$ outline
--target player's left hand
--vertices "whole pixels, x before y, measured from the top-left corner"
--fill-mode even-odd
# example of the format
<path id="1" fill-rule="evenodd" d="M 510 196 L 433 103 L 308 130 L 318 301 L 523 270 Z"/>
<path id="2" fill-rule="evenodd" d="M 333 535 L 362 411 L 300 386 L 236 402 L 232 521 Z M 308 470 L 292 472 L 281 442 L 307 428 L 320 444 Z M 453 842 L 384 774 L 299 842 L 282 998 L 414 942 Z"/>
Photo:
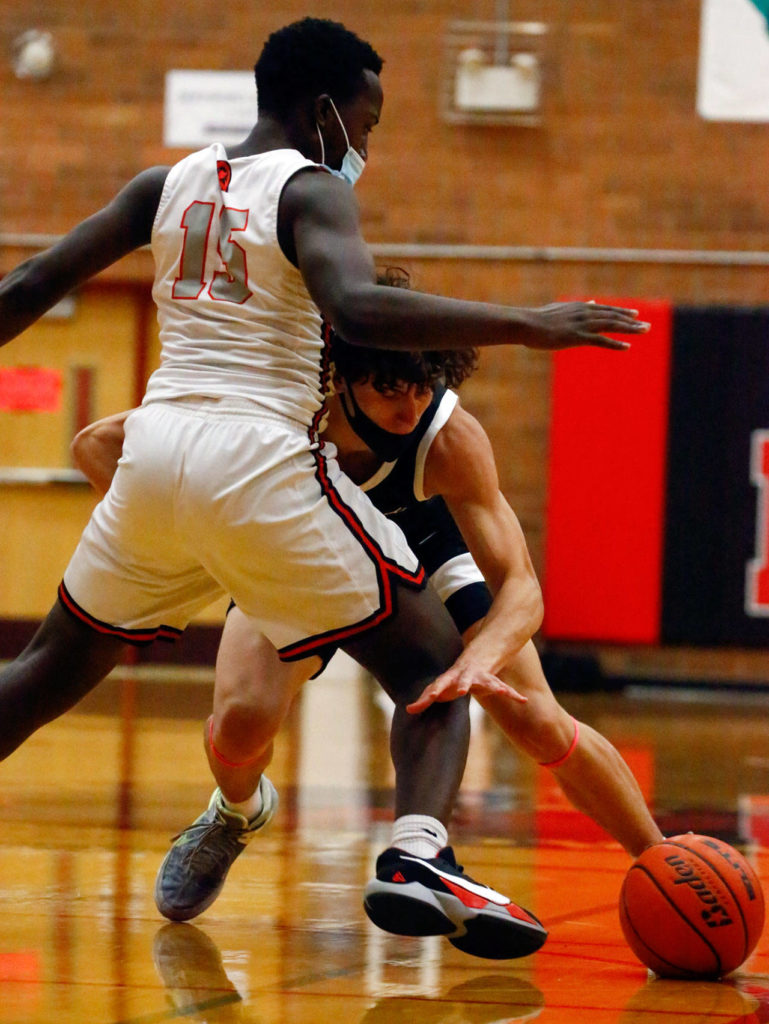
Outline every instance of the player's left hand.
<path id="1" fill-rule="evenodd" d="M 406 706 L 406 710 L 412 714 L 420 713 L 434 703 L 451 701 L 467 695 L 474 695 L 480 697 L 501 696 L 524 704 L 528 699 L 492 673 L 474 666 L 462 667 L 455 665 L 437 678 L 424 689 L 417 700 Z"/>

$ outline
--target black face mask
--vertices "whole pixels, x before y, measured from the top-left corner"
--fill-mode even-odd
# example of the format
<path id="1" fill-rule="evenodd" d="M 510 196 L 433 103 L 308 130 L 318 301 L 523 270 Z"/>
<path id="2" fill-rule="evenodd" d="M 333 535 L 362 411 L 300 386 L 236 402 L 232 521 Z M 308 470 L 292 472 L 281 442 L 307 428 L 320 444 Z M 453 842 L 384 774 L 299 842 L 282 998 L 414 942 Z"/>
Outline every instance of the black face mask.
<path id="1" fill-rule="evenodd" d="M 349 424 L 354 431 L 377 456 L 386 462 L 393 462 L 407 450 L 412 442 L 414 431 L 404 434 L 396 434 L 383 429 L 372 420 L 362 411 L 355 398 L 350 382 L 346 381 L 348 391 L 339 393 L 341 404 Z M 350 405 L 346 402 L 349 395 Z"/>

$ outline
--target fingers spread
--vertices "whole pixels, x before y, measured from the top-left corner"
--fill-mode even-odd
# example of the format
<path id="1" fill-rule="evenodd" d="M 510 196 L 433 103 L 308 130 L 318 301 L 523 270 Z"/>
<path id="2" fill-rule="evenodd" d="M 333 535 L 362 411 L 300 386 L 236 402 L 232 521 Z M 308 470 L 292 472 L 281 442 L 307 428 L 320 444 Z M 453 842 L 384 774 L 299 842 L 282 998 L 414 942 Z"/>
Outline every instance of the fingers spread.
<path id="1" fill-rule="evenodd" d="M 416 714 L 425 710 L 434 703 L 451 701 L 470 694 L 480 697 L 501 696 L 519 703 L 526 703 L 528 699 L 496 676 L 487 672 L 477 673 L 463 673 L 458 676 L 446 674 L 427 686 L 415 701 L 405 707 L 410 714 Z"/>

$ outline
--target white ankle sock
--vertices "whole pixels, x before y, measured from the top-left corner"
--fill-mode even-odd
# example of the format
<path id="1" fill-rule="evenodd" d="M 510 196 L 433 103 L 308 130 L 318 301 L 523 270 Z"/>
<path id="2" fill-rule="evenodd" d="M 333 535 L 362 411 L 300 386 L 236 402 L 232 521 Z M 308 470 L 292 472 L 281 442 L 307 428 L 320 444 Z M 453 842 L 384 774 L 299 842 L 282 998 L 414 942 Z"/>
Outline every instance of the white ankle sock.
<path id="1" fill-rule="evenodd" d="M 441 822 L 431 816 L 411 814 L 399 817 L 394 821 L 393 828 L 391 846 L 399 848 L 416 856 L 428 859 L 432 859 L 447 845 L 448 839 L 447 831 Z"/>
<path id="2" fill-rule="evenodd" d="M 229 800 L 222 793 L 222 801 L 225 807 L 242 815 L 250 822 L 257 818 L 261 812 L 263 807 L 261 789 L 259 785 L 250 798 L 244 801 L 237 802 Z"/>

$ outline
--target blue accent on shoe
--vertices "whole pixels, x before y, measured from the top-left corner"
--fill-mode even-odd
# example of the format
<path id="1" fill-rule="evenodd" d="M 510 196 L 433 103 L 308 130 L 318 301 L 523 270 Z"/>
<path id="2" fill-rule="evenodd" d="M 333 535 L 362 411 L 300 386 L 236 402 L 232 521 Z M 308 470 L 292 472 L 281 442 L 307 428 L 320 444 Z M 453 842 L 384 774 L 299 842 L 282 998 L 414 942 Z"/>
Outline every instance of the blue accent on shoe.
<path id="1" fill-rule="evenodd" d="M 278 806 L 278 794 L 266 776 L 262 775 L 260 784 L 263 806 L 257 818 L 250 822 L 242 815 L 223 805 L 220 789 L 216 789 L 205 812 L 178 835 L 163 861 L 157 875 L 154 893 L 157 908 L 162 915 L 173 921 L 186 921 L 199 915 L 213 903 L 223 886 L 230 867 L 256 833 L 270 821 Z"/>

